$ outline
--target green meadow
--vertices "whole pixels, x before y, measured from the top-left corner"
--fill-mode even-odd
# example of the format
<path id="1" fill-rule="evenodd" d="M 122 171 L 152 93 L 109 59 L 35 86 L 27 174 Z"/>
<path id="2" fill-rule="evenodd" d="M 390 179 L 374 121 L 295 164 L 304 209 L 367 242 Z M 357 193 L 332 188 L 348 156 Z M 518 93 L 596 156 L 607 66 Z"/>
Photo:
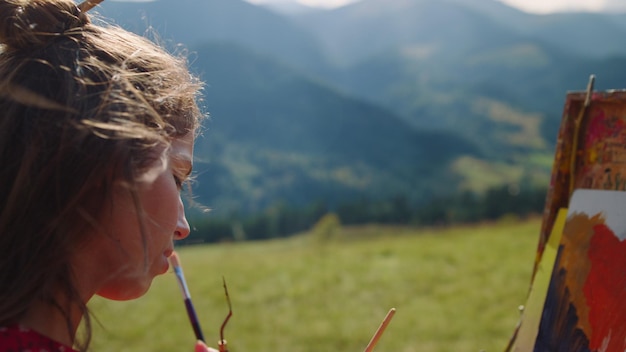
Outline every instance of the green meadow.
<path id="1" fill-rule="evenodd" d="M 333 226 L 284 239 L 266 241 L 187 246 L 178 249 L 189 288 L 207 341 L 216 348 L 219 328 L 228 311 L 222 280 L 226 280 L 234 314 L 224 331 L 231 352 L 269 351 L 310 352 L 331 351 L 362 352 L 390 307 L 398 310 L 374 351 L 385 352 L 503 351 L 520 318 L 519 306 L 524 304 L 529 287 L 541 221 L 537 219 L 519 221 L 510 219 L 488 224 L 430 229 L 371 225 L 355 227 Z M 112 302 L 95 298 L 90 307 L 95 314 L 93 351 L 193 351 L 194 337 L 174 274 L 169 273 L 155 279 L 149 294 L 137 300 L 128 302 Z"/>

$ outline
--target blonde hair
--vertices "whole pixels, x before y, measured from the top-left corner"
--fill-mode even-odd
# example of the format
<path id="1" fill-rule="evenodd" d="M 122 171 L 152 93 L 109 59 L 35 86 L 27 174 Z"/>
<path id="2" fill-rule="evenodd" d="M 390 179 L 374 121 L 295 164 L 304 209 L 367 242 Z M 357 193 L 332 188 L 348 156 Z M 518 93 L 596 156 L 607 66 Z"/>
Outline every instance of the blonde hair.
<path id="1" fill-rule="evenodd" d="M 143 170 L 161 156 L 157 151 L 167 147 L 172 139 L 196 131 L 202 116 L 197 104 L 201 83 L 189 73 L 185 57 L 172 55 L 150 40 L 110 25 L 97 25 L 70 0 L 0 0 L 0 172 L 0 248 L 4 249 L 0 262 L 0 326 L 17 322 L 35 301 L 45 301 L 58 307 L 69 320 L 70 306 L 78 306 L 86 322 L 87 336 L 80 349 L 87 349 L 90 337 L 89 312 L 77 293 L 67 259 L 68 255 L 84 241 L 85 228 L 92 226 L 114 181 L 122 181 L 132 185 Z M 71 303 L 59 302 L 54 294 L 60 291 Z"/>

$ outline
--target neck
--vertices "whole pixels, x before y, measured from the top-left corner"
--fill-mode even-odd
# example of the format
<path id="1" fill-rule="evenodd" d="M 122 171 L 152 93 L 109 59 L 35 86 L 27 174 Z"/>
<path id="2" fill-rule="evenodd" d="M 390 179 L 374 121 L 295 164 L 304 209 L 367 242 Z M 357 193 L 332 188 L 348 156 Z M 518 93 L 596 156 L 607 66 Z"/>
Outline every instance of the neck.
<path id="1" fill-rule="evenodd" d="M 22 319 L 21 318 L 19 324 L 32 329 L 43 335 L 48 337 L 58 342 L 70 347 L 74 344 L 74 338 L 81 319 L 77 309 L 72 308 L 69 313 L 69 319 L 66 318 L 66 314 L 62 312 L 59 308 L 51 304 L 39 301 L 31 306 L 31 307 Z"/>
<path id="2" fill-rule="evenodd" d="M 69 303 L 68 300 L 61 300 L 59 306 L 43 301 L 38 301 L 32 305 L 23 318 L 18 322 L 24 326 L 30 328 L 41 334 L 69 347 L 73 346 L 77 329 L 82 319 L 82 315 L 79 308 L 74 304 Z M 62 312 L 61 307 L 67 310 Z"/>
<path id="3" fill-rule="evenodd" d="M 78 303 L 70 299 L 68 295 L 62 291 L 57 291 L 55 298 L 58 304 L 54 304 L 48 301 L 39 300 L 32 304 L 25 315 L 19 322 L 23 326 L 28 327 L 56 341 L 69 347 L 74 345 L 76 333 L 83 317 L 83 312 Z M 102 280 L 102 268 L 94 264 L 94 251 L 81 250 L 70 259 L 70 267 L 81 269 L 71 270 L 74 286 L 76 293 L 85 305 L 99 290 Z"/>

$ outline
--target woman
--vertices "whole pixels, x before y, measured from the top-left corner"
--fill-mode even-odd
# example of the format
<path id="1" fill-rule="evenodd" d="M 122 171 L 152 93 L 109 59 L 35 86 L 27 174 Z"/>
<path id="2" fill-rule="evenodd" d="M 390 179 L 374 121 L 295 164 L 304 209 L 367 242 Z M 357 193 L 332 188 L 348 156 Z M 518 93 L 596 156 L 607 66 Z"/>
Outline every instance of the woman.
<path id="1" fill-rule="evenodd" d="M 86 351 L 91 337 L 90 318 L 87 302 L 95 295 L 116 300 L 128 300 L 142 296 L 148 289 L 154 277 L 167 271 L 174 240 L 188 237 L 189 230 L 180 196 L 181 187 L 191 172 L 194 137 L 202 117 L 196 102 L 202 84 L 189 74 L 185 60 L 171 55 L 150 41 L 113 26 L 96 25 L 70 0 L 0 0 L 0 166 L 0 274 L 0 351 L 19 350 Z M 81 321 L 85 327 L 84 336 L 77 339 L 77 330 Z M 198 343 L 195 351 L 210 351 L 203 344 Z"/>

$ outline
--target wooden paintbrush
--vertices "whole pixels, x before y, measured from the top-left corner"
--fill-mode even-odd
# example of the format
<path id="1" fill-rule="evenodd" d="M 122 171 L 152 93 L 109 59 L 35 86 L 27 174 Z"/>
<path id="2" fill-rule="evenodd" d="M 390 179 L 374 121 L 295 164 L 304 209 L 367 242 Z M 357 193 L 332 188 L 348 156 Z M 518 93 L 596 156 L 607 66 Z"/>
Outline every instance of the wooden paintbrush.
<path id="1" fill-rule="evenodd" d="M 369 343 L 365 349 L 364 352 L 372 352 L 375 346 L 394 315 L 396 311 L 396 309 L 395 308 L 391 308 L 387 314 L 379 327 L 376 331 Z"/>

